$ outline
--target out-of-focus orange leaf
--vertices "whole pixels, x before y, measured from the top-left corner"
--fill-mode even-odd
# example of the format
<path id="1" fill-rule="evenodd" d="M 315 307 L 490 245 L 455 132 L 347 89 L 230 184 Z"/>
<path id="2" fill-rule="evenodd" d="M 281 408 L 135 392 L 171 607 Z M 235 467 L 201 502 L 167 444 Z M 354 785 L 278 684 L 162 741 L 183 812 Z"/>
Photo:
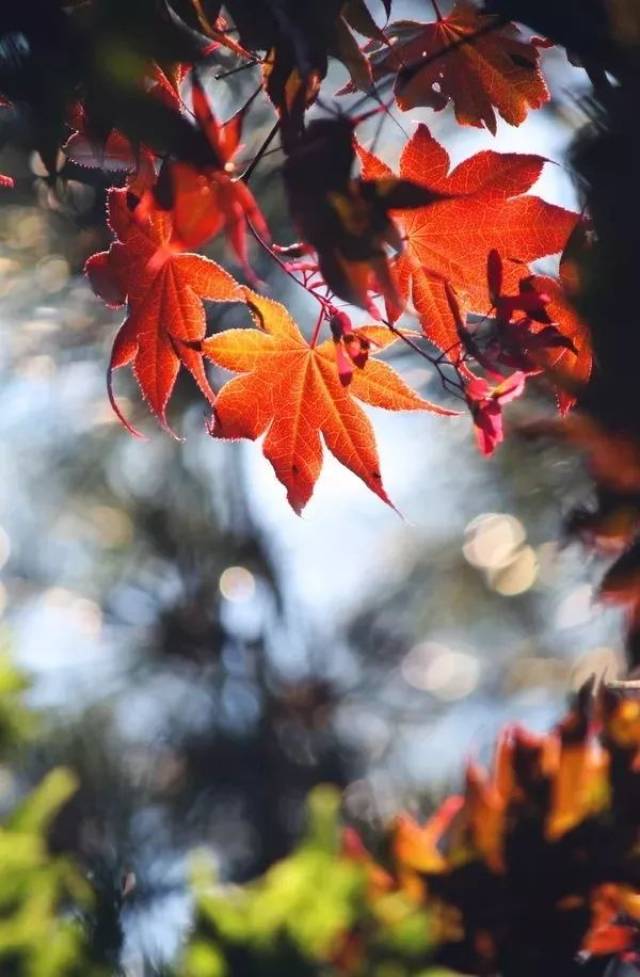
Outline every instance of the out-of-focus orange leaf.
<path id="1" fill-rule="evenodd" d="M 637 688 L 632 691 L 619 689 L 609 686 L 604 688 L 601 698 L 601 706 L 603 725 L 606 737 L 623 750 L 637 750 L 640 746 L 640 701 Z"/>
<path id="2" fill-rule="evenodd" d="M 229 274 L 212 261 L 195 254 L 167 254 L 161 266 L 151 263 L 151 259 L 170 239 L 172 231 L 170 215 L 158 211 L 141 223 L 135 220 L 127 205 L 127 190 L 111 189 L 108 198 L 109 224 L 117 238 L 108 251 L 92 256 L 86 264 L 86 272 L 95 291 L 112 307 L 127 302 L 127 315 L 114 341 L 109 368 L 109 394 L 114 410 L 128 429 L 135 433 L 118 408 L 111 391 L 111 373 L 115 369 L 131 364 L 143 397 L 163 427 L 167 427 L 166 408 L 181 365 L 189 370 L 208 401 L 213 404 L 215 398 L 207 379 L 201 353 L 193 345 L 204 338 L 206 326 L 202 299 L 226 302 L 244 300 L 240 287 Z"/>
<path id="3" fill-rule="evenodd" d="M 212 435 L 226 439 L 245 438 L 254 440 L 266 432 L 263 451 L 285 488 L 292 508 L 299 513 L 311 496 L 322 466 L 322 436 L 329 451 L 384 501 L 391 504 L 383 487 L 373 428 L 355 399 L 390 410 L 419 410 L 447 414 L 451 412 L 419 397 L 390 366 L 370 356 L 363 368 L 355 371 L 347 387 L 340 382 L 336 360 L 336 347 L 333 338 L 311 348 L 284 306 L 244 288 L 257 329 L 228 329 L 203 341 L 201 351 L 220 367 L 243 374 L 225 384 L 216 398 Z M 353 331 L 356 336 L 361 333 L 377 349 L 384 349 L 397 339 L 387 328 L 372 326 Z"/>
<path id="4" fill-rule="evenodd" d="M 474 846 L 493 871 L 500 872 L 504 870 L 503 850 L 505 830 L 506 802 L 494 783 L 490 781 L 485 772 L 477 764 L 469 763 L 466 772 L 465 814 L 468 822 Z"/>
<path id="5" fill-rule="evenodd" d="M 410 815 L 404 815 L 397 818 L 393 828 L 393 854 L 400 865 L 418 872 L 437 873 L 444 870 L 447 865 L 447 859 L 438 846 L 456 816 L 463 808 L 465 798 L 455 794 L 445 801 L 424 825 L 419 825 Z"/>
<path id="6" fill-rule="evenodd" d="M 584 939 L 582 948 L 585 952 L 596 955 L 623 954 L 636 945 L 638 922 L 640 915 L 640 896 L 629 886 L 606 883 L 597 887 L 591 898 L 592 916 L 591 926 Z"/>
<path id="7" fill-rule="evenodd" d="M 594 736 L 587 736 L 583 741 L 559 744 L 553 767 L 549 772 L 551 781 L 551 800 L 546 826 L 547 837 L 551 840 L 557 839 L 595 812 L 603 809 L 609 801 L 608 780 L 608 755 Z"/>

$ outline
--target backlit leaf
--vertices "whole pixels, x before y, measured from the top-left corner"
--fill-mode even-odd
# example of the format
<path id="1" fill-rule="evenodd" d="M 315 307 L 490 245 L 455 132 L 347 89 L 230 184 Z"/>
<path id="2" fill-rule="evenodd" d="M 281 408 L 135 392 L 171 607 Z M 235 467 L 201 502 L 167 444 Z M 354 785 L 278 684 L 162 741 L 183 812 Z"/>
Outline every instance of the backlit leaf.
<path id="1" fill-rule="evenodd" d="M 463 309 L 486 315 L 492 305 L 487 279 L 488 254 L 495 248 L 503 258 L 503 287 L 505 291 L 515 291 L 528 263 L 543 256 L 561 252 L 579 216 L 534 196 L 525 195 L 541 173 L 545 160 L 535 155 L 483 151 L 465 160 L 449 173 L 449 157 L 445 150 L 431 135 L 426 126 L 420 124 L 403 150 L 400 162 L 400 177 L 419 183 L 448 198 L 411 210 L 395 210 L 392 215 L 401 228 L 405 239 L 405 252 L 397 263 L 395 271 L 399 290 L 409 290 L 425 335 L 438 347 L 455 358 L 459 337 L 445 291 L 446 280 L 454 288 Z M 390 169 L 363 147 L 358 147 L 365 179 L 377 179 L 392 175 Z"/>
<path id="2" fill-rule="evenodd" d="M 369 420 L 354 398 L 376 407 L 392 410 L 417 410 L 448 414 L 452 412 L 429 402 L 410 389 L 390 366 L 370 357 L 363 369 L 355 371 L 348 387 L 343 386 L 338 375 L 334 340 L 330 339 L 313 348 L 307 342 L 283 305 L 244 289 L 257 329 L 230 329 L 203 340 L 201 351 L 218 365 L 241 375 L 225 384 L 216 398 L 212 435 L 227 439 L 246 438 L 253 440 L 265 434 L 263 451 L 281 482 L 286 486 L 288 499 L 295 512 L 300 512 L 311 496 L 321 470 L 323 454 L 321 436 L 330 452 L 385 502 L 390 502 L 382 483 L 374 434 Z M 396 337 L 387 328 L 374 326 L 361 329 L 379 350 L 392 344 Z"/>
<path id="3" fill-rule="evenodd" d="M 486 128 L 496 134 L 496 112 L 510 124 L 519 126 L 524 120 L 528 110 L 538 108 L 549 100 L 549 93 L 539 68 L 539 50 L 535 42 L 521 40 L 516 26 L 511 23 L 502 24 L 498 18 L 481 14 L 467 0 L 458 0 L 450 14 L 430 23 L 404 21 L 391 25 L 385 33 L 392 43 L 381 55 L 372 59 L 373 78 L 377 79 L 392 73 L 396 73 L 395 92 L 398 105 L 403 111 L 424 105 L 438 111 L 452 102 L 458 123 Z"/>
<path id="4" fill-rule="evenodd" d="M 109 392 L 114 409 L 127 428 L 135 433 L 121 414 L 111 393 L 111 372 L 118 368 L 131 364 L 144 398 L 163 427 L 167 427 L 166 408 L 181 366 L 189 370 L 208 401 L 213 404 L 215 398 L 206 376 L 201 353 L 192 345 L 204 338 L 206 325 L 202 299 L 226 302 L 243 300 L 242 292 L 232 277 L 215 263 L 199 255 L 171 253 L 167 248 L 162 264 L 150 261 L 169 240 L 172 232 L 170 216 L 158 210 L 142 223 L 135 221 L 128 207 L 126 190 L 112 189 L 109 193 L 109 223 L 117 238 L 110 250 L 93 256 L 87 263 L 86 270 L 93 287 L 108 305 L 119 305 L 127 298 L 127 315 L 114 341 L 109 369 Z"/>

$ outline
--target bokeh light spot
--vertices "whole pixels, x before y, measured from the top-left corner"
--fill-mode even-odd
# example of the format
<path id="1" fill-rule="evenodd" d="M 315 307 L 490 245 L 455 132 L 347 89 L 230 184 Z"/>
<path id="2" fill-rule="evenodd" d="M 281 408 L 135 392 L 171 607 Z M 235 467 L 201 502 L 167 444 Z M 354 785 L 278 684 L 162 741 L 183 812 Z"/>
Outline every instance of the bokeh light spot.
<path id="1" fill-rule="evenodd" d="M 225 600 L 236 603 L 241 603 L 246 602 L 253 598 L 255 591 L 255 579 L 253 574 L 245 567 L 239 566 L 229 566 L 221 574 L 219 580 L 219 589 L 222 596 Z"/>
<path id="2" fill-rule="evenodd" d="M 487 581 L 489 585 L 497 594 L 508 597 L 517 596 L 526 592 L 533 586 L 537 579 L 539 564 L 537 555 L 534 549 L 527 545 L 520 548 L 514 555 L 513 559 L 506 566 L 490 570 L 487 574 Z"/>
<path id="3" fill-rule="evenodd" d="M 476 688 L 480 675 L 480 664 L 477 658 L 467 653 L 453 650 L 437 642 L 427 641 L 414 646 L 408 653 L 402 663 L 401 670 L 403 677 L 408 684 L 419 690 L 428 692 L 444 701 L 455 701 L 466 697 Z"/>
<path id="4" fill-rule="evenodd" d="M 472 520 L 465 529 L 465 541 L 462 549 L 465 559 L 473 566 L 480 569 L 497 569 L 510 563 L 516 551 L 525 541 L 526 533 L 522 522 L 512 515 L 504 513 L 484 513 Z"/>

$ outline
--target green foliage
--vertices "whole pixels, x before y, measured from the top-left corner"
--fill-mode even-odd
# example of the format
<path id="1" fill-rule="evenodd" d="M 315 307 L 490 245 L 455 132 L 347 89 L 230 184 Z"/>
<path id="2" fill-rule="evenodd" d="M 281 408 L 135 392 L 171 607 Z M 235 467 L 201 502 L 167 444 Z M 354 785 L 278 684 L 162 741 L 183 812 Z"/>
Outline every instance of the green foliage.
<path id="1" fill-rule="evenodd" d="M 353 925 L 364 903 L 366 879 L 361 866 L 340 856 L 337 817 L 338 795 L 329 788 L 319 788 L 311 794 L 309 805 L 309 825 L 306 835 L 292 855 L 273 866 L 259 881 L 244 887 L 217 886 L 205 861 L 199 858 L 194 866 L 199 922 L 185 956 L 183 968 L 184 977 L 214 977 L 245 972 L 304 974 L 316 973 L 318 963 L 329 961 L 338 947 L 340 935 Z"/>
<path id="2" fill-rule="evenodd" d="M 31 735 L 34 729 L 34 717 L 25 707 L 23 701 L 23 694 L 28 684 L 23 676 L 13 665 L 6 649 L 0 646 L 0 758 L 4 758 L 9 749 L 21 743 Z"/>
<path id="3" fill-rule="evenodd" d="M 426 976 L 425 961 L 430 944 L 427 913 L 402 893 L 374 891 L 367 861 L 344 852 L 338 819 L 339 793 L 328 787 L 318 787 L 308 798 L 308 830 L 296 850 L 287 858 L 274 865 L 262 878 L 244 887 L 217 885 L 205 856 L 197 859 L 193 870 L 197 904 L 197 924 L 183 956 L 180 977 L 241 977 L 249 975 L 300 977 L 348 972 L 388 977 Z"/>
<path id="4" fill-rule="evenodd" d="M 58 767 L 49 772 L 38 785 L 16 804 L 8 804 L 13 782 L 9 773 L 1 780 L 0 803 L 10 808 L 0 827 L 0 974 L 12 977 L 98 977 L 98 972 L 90 967 L 79 915 L 90 907 L 91 891 L 71 862 L 65 857 L 53 855 L 48 849 L 47 832 L 55 816 L 76 789 L 76 781 L 69 771 Z M 5 652 L 0 659 L 0 751 L 3 755 L 33 731 L 34 719 L 23 703 L 22 694 L 27 684 L 24 678 L 13 666 Z"/>

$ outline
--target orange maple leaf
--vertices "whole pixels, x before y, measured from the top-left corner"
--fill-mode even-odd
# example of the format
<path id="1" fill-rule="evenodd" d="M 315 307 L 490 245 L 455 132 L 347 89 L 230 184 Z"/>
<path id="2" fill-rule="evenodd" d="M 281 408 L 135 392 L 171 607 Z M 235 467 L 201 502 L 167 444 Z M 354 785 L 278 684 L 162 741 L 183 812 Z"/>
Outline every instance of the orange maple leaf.
<path id="1" fill-rule="evenodd" d="M 141 391 L 151 410 L 164 428 L 169 430 L 166 419 L 166 409 L 181 365 L 190 371 L 207 400 L 213 405 L 215 397 L 207 379 L 201 352 L 193 345 L 204 338 L 206 325 L 202 299 L 224 302 L 244 300 L 240 287 L 231 276 L 214 262 L 196 254 L 175 254 L 165 251 L 165 260 L 159 267 L 149 261 L 172 236 L 171 215 L 158 210 L 141 223 L 135 220 L 127 205 L 127 190 L 111 189 L 108 196 L 108 222 L 117 239 L 108 251 L 93 255 L 86 263 L 85 269 L 94 290 L 109 306 L 116 307 L 127 302 L 127 315 L 114 341 L 108 373 L 109 398 L 118 417 L 131 433 L 137 434 L 119 410 L 112 393 L 111 376 L 113 370 L 131 364 Z"/>
<path id="2" fill-rule="evenodd" d="M 534 196 L 525 195 L 541 173 L 545 160 L 535 155 L 483 151 L 465 160 L 449 173 L 450 161 L 445 149 L 433 138 L 425 125 L 419 125 L 401 153 L 400 168 L 401 177 L 421 184 L 446 198 L 417 209 L 392 211 L 392 215 L 400 225 L 405 239 L 405 250 L 395 263 L 395 284 L 402 301 L 410 294 L 426 337 L 444 352 L 459 351 L 459 336 L 445 289 L 446 281 L 455 289 L 461 308 L 486 315 L 492 305 L 486 274 L 488 254 L 495 248 L 503 257 L 503 288 L 515 291 L 526 264 L 540 257 L 561 252 L 579 216 Z M 380 179 L 393 175 L 390 169 L 370 152 L 359 146 L 358 150 L 365 179 Z"/>
<path id="3" fill-rule="evenodd" d="M 459 124 L 488 128 L 495 136 L 496 128 L 496 111 L 509 124 L 517 126 L 523 122 L 529 109 L 536 109 L 549 100 L 549 93 L 539 67 L 539 51 L 535 41 L 522 41 L 515 23 L 502 24 L 497 17 L 478 13 L 477 9 L 465 0 L 458 0 L 450 14 L 430 23 L 406 21 L 391 25 L 385 33 L 392 44 L 371 61 L 374 80 L 396 72 L 395 93 L 397 103 L 401 111 L 424 106 L 440 111 L 451 101 Z"/>
<path id="4" fill-rule="evenodd" d="M 390 410 L 430 411 L 446 415 L 454 413 L 419 397 L 388 364 L 369 358 L 365 366 L 355 371 L 347 388 L 340 382 L 336 361 L 336 348 L 333 338 L 311 348 L 284 306 L 244 288 L 245 299 L 249 303 L 257 329 L 230 329 L 203 340 L 201 351 L 220 367 L 243 374 L 227 382 L 218 393 L 214 409 L 213 435 L 225 439 L 247 438 L 253 441 L 266 432 L 263 451 L 285 488 L 292 508 L 299 513 L 311 496 L 322 466 L 322 436 L 329 451 L 385 502 L 390 503 L 382 483 L 374 434 L 370 421 L 354 399 Z M 397 337 L 385 327 L 367 326 L 353 332 L 361 333 L 380 350 L 392 344 Z"/>

